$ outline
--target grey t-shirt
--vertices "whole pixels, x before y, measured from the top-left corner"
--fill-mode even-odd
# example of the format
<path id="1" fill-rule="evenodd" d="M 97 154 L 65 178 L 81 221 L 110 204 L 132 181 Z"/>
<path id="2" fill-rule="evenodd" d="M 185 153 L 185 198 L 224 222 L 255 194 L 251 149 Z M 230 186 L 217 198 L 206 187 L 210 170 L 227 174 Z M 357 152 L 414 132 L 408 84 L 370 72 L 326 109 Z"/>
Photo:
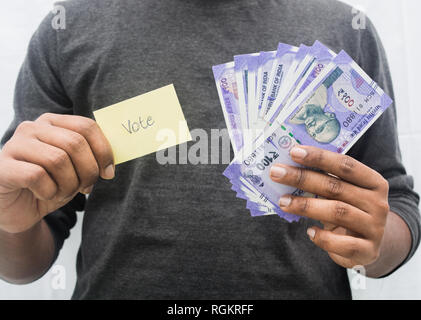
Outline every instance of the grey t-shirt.
<path id="1" fill-rule="evenodd" d="M 327 254 L 309 241 L 305 230 L 315 222 L 304 219 L 297 223 L 288 223 L 276 216 L 251 218 L 243 200 L 237 198 L 222 173 L 226 165 L 193 164 L 160 165 L 153 154 L 117 166 L 114 181 L 98 181 L 88 201 L 80 195 L 64 208 L 46 217 L 55 237 L 58 252 L 76 220 L 75 210 L 85 209 L 82 242 L 77 258 L 77 283 L 73 299 L 107 298 L 250 299 L 301 298 L 351 298 L 346 270 L 332 262 Z M 351 7 L 335 1 L 239 0 L 210 1 L 198 0 L 75 0 L 61 3 L 66 9 L 66 29 L 57 31 L 51 27 L 52 14 L 44 20 L 30 42 L 28 54 L 18 78 L 14 105 L 16 116 L 3 139 L 3 143 L 9 139 L 17 125 L 23 120 L 34 119 L 46 112 L 81 115 L 93 118 L 93 111 L 174 82 L 189 128 L 201 128 L 209 133 L 212 128 L 226 128 L 211 70 L 212 65 L 230 61 L 233 55 L 275 49 L 278 42 L 309 45 L 318 39 L 336 51 L 346 50 L 387 93 L 393 97 L 392 86 L 384 49 L 370 21 L 365 30 L 353 30 Z M 381 173 L 390 183 L 390 206 L 409 226 L 412 236 L 411 257 L 418 245 L 420 234 L 418 196 L 413 190 L 413 181 L 402 166 L 396 130 L 396 106 L 392 105 L 351 150 L 349 154 Z"/>

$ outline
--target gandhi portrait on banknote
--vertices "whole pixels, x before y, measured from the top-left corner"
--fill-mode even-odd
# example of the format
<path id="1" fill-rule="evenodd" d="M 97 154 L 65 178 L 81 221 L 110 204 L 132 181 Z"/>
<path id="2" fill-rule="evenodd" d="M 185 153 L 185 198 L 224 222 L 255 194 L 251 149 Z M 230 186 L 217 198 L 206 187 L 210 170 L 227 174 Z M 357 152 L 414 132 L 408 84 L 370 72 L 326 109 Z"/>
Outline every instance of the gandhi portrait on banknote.
<path id="1" fill-rule="evenodd" d="M 341 126 L 334 113 L 326 112 L 323 109 L 320 105 L 312 104 L 306 104 L 290 119 L 290 123 L 297 124 L 304 124 L 307 132 L 309 136 L 320 143 L 329 143 L 336 139 L 340 132 Z"/>

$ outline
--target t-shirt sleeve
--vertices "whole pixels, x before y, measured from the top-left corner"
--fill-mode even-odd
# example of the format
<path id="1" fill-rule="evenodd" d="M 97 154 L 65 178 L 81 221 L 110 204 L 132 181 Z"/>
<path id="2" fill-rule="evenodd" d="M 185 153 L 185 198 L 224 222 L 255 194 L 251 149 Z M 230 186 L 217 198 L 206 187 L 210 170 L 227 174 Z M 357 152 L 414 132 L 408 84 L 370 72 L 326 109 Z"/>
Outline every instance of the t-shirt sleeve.
<path id="1" fill-rule="evenodd" d="M 59 56 L 57 52 L 57 31 L 52 28 L 51 23 L 53 17 L 50 13 L 43 21 L 31 39 L 25 59 L 19 73 L 15 87 L 14 104 L 14 118 L 12 122 L 1 140 L 1 147 L 11 138 L 17 126 L 23 121 L 28 120 L 32 121 L 38 118 L 42 113 L 73 114 L 72 102 L 67 96 L 65 90 L 60 81 L 60 65 Z M 65 239 L 69 236 L 70 230 L 76 223 L 76 211 L 82 211 L 85 204 L 85 196 L 80 194 L 64 207 L 50 214 L 44 218 L 51 230 L 56 246 L 55 258 L 57 257 Z"/>
<path id="2" fill-rule="evenodd" d="M 410 259 L 416 251 L 420 241 L 420 216 L 418 207 L 419 201 L 419 196 L 414 190 L 414 182 L 412 177 L 407 174 L 402 162 L 397 130 L 397 113 L 398 105 L 394 102 L 356 144 L 349 152 L 350 155 L 382 174 L 384 178 L 388 180 L 389 184 L 389 202 L 390 210 L 400 216 L 406 223 L 411 233 L 412 241 L 410 252 L 405 260 L 396 270 Z M 367 25 L 365 30 L 360 30 L 360 43 L 357 54 L 357 62 L 379 85 L 394 101 L 394 96 L 391 77 L 385 52 L 379 37 L 372 23 L 367 18 Z"/>

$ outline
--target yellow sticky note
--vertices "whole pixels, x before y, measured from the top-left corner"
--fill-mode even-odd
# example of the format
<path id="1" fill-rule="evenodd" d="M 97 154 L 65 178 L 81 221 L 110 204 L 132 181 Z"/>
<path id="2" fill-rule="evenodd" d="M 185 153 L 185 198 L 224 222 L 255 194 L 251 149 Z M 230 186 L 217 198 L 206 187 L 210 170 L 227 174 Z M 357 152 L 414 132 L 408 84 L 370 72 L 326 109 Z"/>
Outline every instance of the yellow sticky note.
<path id="1" fill-rule="evenodd" d="M 179 144 L 192 140 L 189 130 L 173 85 L 172 84 L 167 86 L 101 109 L 94 112 L 95 119 L 110 143 L 114 154 L 115 164 L 122 163 Z"/>

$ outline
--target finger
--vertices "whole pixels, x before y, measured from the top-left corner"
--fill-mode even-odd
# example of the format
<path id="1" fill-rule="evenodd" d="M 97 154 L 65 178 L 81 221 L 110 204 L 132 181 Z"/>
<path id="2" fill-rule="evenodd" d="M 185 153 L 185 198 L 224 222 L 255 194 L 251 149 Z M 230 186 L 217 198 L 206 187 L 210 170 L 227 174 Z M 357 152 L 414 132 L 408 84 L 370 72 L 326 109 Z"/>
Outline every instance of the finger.
<path id="1" fill-rule="evenodd" d="M 341 256 L 337 254 L 332 253 L 328 253 L 330 257 L 333 261 L 339 265 L 344 267 L 345 268 L 349 268 L 349 269 L 353 268 L 357 265 L 360 265 L 360 263 L 355 262 L 351 259 L 346 258 Z"/>
<path id="2" fill-rule="evenodd" d="M 94 120 L 85 117 L 69 115 L 63 115 L 46 113 L 36 120 L 38 122 L 48 123 L 49 124 L 76 132 L 83 136 L 88 142 L 100 169 L 100 176 L 105 179 L 113 179 L 115 174 L 114 161 L 112 150 L 108 141 L 105 137 L 102 131 Z"/>
<path id="3" fill-rule="evenodd" d="M 79 181 L 75 170 L 69 157 L 65 151 L 56 147 L 47 144 L 35 139 L 19 138 L 15 138 L 19 140 L 10 145 L 8 152 L 14 159 L 32 163 L 42 167 L 49 174 L 59 188 L 56 195 L 59 199 L 68 197 L 79 190 Z"/>
<path id="4" fill-rule="evenodd" d="M 77 132 L 55 126 L 37 123 L 33 123 L 37 130 L 34 130 L 36 136 L 40 141 L 64 150 L 69 156 L 75 168 L 79 181 L 81 192 L 86 193 L 91 190 L 99 175 L 99 168 L 97 162 L 89 145 L 85 138 Z"/>
<path id="5" fill-rule="evenodd" d="M 375 235 L 375 231 L 372 225 L 373 220 L 372 216 L 363 211 L 344 202 L 333 200 L 309 198 L 286 195 L 280 198 L 279 203 L 280 208 L 284 211 L 316 220 L 321 221 L 328 222 L 328 225 L 342 226 L 355 232 L 360 235 L 370 238 Z"/>
<path id="6" fill-rule="evenodd" d="M 17 160 L 10 158 L 0 158 L 0 165 L 1 168 L 0 173 L 2 184 L 3 187 L 12 191 L 18 189 L 29 189 L 34 194 L 37 199 L 44 200 L 52 200 L 56 194 L 58 189 L 56 184 L 46 171 L 42 167 L 32 163 Z"/>
<path id="7" fill-rule="evenodd" d="M 340 154 L 333 152 L 310 146 L 299 146 L 291 149 L 290 153 L 292 160 L 304 166 L 318 168 L 324 171 L 332 174 L 355 185 L 365 188 L 372 189 L 386 188 L 387 182 L 379 173 L 349 156 Z"/>
<path id="8" fill-rule="evenodd" d="M 368 240 L 346 235 L 340 235 L 330 231 L 323 230 L 314 226 L 307 230 L 307 233 L 311 241 L 312 241 L 319 247 L 329 253 L 338 255 L 356 262 L 363 262 L 360 264 L 366 264 L 367 261 L 374 261 L 377 257 L 377 250 L 373 249 L 373 244 Z"/>
<path id="9" fill-rule="evenodd" d="M 335 225 L 325 221 L 320 221 L 322 224 L 325 230 L 331 231 L 335 229 L 336 227 L 337 229 L 337 225 Z"/>
<path id="10" fill-rule="evenodd" d="M 294 167 L 282 164 L 274 164 L 271 168 L 270 175 L 272 180 L 279 183 L 295 187 L 297 188 L 323 197 L 329 199 L 339 200 L 352 205 L 365 211 L 369 212 L 371 207 L 370 196 L 368 193 L 372 193 L 372 196 L 377 196 L 374 191 L 363 189 L 335 177 L 303 168 Z"/>

